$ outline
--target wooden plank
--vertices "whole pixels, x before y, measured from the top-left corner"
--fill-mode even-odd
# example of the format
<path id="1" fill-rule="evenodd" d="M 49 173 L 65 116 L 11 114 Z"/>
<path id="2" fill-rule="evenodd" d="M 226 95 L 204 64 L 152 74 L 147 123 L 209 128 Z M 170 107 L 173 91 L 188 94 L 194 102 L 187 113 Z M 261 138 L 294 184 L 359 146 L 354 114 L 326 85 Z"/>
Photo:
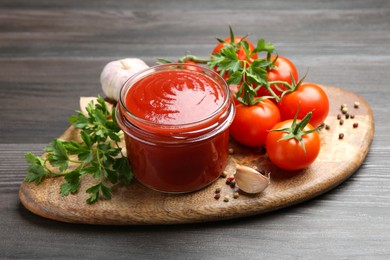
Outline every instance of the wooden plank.
<path id="1" fill-rule="evenodd" d="M 297 259 L 318 257 L 325 259 L 362 259 L 388 258 L 390 239 L 390 174 L 390 146 L 388 113 L 390 109 L 389 96 L 390 66 L 389 37 L 390 21 L 388 14 L 390 1 L 383 0 L 297 1 L 274 0 L 212 1 L 207 0 L 184 1 L 72 0 L 67 1 L 45 0 L 0 0 L 0 65 L 0 213 L 0 259 L 58 258 L 117 259 L 129 258 L 152 259 L 220 259 L 224 258 L 267 259 Z M 252 38 L 262 36 L 275 42 L 280 52 L 293 60 L 304 74 L 309 68 L 308 80 L 353 91 L 364 97 L 371 105 L 375 118 L 375 138 L 369 153 L 359 170 L 346 181 L 330 192 L 299 205 L 259 216 L 195 225 L 158 226 L 107 226 L 73 225 L 49 220 L 31 213 L 21 205 L 17 194 L 27 166 L 23 156 L 27 152 L 39 153 L 43 147 L 67 127 L 67 119 L 77 107 L 79 95 L 95 95 L 98 70 L 108 61 L 125 56 L 137 56 L 151 63 L 158 57 L 175 57 L 189 50 L 198 55 L 207 56 L 215 36 L 224 37 L 229 23 L 240 33 L 250 33 Z M 110 39 L 102 29 L 90 34 L 89 29 L 101 21 L 80 18 L 81 11 L 88 13 L 110 12 L 113 17 L 122 10 L 143 13 L 152 12 L 156 13 L 173 11 L 177 16 L 164 15 L 157 22 L 170 25 L 162 35 L 157 27 L 143 32 L 134 28 L 124 36 L 120 30 L 110 32 Z M 31 23 L 40 17 L 27 14 L 51 13 L 66 13 L 69 20 L 45 19 L 45 24 L 55 22 L 58 33 L 46 31 L 48 25 L 35 22 L 34 27 L 26 27 L 25 18 Z M 207 18 L 208 23 L 198 23 L 197 14 L 201 11 L 218 14 L 217 19 Z M 180 14 L 187 16 L 176 21 L 188 21 L 188 30 L 184 31 L 182 24 L 169 22 Z M 78 29 L 68 27 L 75 16 L 86 24 Z M 35 75 L 45 69 L 48 73 L 37 83 Z M 21 14 L 10 23 L 6 21 L 12 13 Z M 53 83 L 51 74 L 61 72 L 57 76 L 58 82 Z M 120 22 L 121 16 L 116 19 L 107 18 L 103 21 Z M 33 69 L 20 69 L 26 61 Z M 74 75 L 73 68 L 81 71 L 82 77 Z M 270 22 L 269 10 L 274 20 Z M 67 83 L 69 75 L 74 77 Z M 90 67 L 96 68 L 96 75 Z M 45 77 L 51 78 L 47 83 Z"/>

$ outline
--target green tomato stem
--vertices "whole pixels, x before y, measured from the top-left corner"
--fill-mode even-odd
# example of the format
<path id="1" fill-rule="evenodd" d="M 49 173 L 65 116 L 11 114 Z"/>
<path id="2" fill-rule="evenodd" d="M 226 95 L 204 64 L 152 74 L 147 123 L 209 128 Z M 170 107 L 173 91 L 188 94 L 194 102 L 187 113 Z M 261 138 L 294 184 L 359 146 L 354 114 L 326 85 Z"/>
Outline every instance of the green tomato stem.
<path id="1" fill-rule="evenodd" d="M 189 54 L 184 56 L 179 59 L 178 60 L 179 63 L 184 63 L 188 61 L 192 61 L 196 63 L 202 64 L 206 64 L 211 61 L 210 60 L 204 59 L 199 58 L 193 55 L 191 55 Z"/>

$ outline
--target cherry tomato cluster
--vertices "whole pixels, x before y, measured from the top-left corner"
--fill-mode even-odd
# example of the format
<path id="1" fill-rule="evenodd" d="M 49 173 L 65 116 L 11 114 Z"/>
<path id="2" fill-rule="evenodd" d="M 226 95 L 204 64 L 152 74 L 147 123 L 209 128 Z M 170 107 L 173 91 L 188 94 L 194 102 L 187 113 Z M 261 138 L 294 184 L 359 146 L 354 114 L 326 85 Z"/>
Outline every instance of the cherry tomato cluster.
<path id="1" fill-rule="evenodd" d="M 297 170 L 305 168 L 315 160 L 320 150 L 320 139 L 317 130 L 327 117 L 329 110 L 329 102 L 326 94 L 321 87 L 313 83 L 306 83 L 298 79 L 298 72 L 294 64 L 287 58 L 278 55 L 274 55 L 275 49 L 271 43 L 266 43 L 261 38 L 256 46 L 245 37 L 234 36 L 231 29 L 230 37 L 220 41 L 211 53 L 211 62 L 208 62 L 209 67 L 220 73 L 226 80 L 235 96 L 236 114 L 230 129 L 231 136 L 242 145 L 253 147 L 266 146 L 267 153 L 271 161 L 280 168 L 287 170 Z M 264 52 L 264 57 L 259 56 Z"/>
<path id="2" fill-rule="evenodd" d="M 226 80 L 234 97 L 234 102 L 236 106 L 236 115 L 230 127 L 230 134 L 236 141 L 246 146 L 253 147 L 265 146 L 270 160 L 277 166 L 286 170 L 297 170 L 305 168 L 315 160 L 320 151 L 320 139 L 317 131 L 325 120 L 329 111 L 329 102 L 326 94 L 321 87 L 316 84 L 303 82 L 305 77 L 299 80 L 295 64 L 287 58 L 276 54 L 275 45 L 259 38 L 256 45 L 246 37 L 235 36 L 230 27 L 230 37 L 219 41 L 211 53 L 210 59 L 200 59 L 192 55 L 187 55 L 179 59 L 178 62 L 185 63 L 205 64 L 216 71 Z M 160 63 L 169 61 L 160 59 Z"/>

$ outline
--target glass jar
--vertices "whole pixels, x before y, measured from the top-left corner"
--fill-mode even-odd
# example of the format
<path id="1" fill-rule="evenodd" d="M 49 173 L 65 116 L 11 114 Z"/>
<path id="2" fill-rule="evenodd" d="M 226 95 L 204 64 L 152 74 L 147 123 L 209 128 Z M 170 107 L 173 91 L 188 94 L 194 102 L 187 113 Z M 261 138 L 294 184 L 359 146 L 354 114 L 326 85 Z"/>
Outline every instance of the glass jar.
<path id="1" fill-rule="evenodd" d="M 155 190 L 165 192 L 180 193 L 196 191 L 212 183 L 219 177 L 227 162 L 228 156 L 229 134 L 228 129 L 234 117 L 235 109 L 230 97 L 229 89 L 226 83 L 216 72 L 197 65 L 183 64 L 165 64 L 155 66 L 139 72 L 132 76 L 122 87 L 118 104 L 116 110 L 116 117 L 118 124 L 124 133 L 128 159 L 131 163 L 134 175 L 144 185 Z"/>

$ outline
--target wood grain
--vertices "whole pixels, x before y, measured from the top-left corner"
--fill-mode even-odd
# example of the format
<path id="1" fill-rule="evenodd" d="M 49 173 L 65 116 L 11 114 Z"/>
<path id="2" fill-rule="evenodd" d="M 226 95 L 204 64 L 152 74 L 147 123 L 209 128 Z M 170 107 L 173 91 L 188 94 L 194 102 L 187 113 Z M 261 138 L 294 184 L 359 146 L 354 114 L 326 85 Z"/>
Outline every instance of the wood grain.
<path id="1" fill-rule="evenodd" d="M 167 194 L 154 191 L 147 188 L 135 181 L 128 187 L 114 187 L 113 192 L 112 200 L 100 201 L 93 205 L 87 205 L 84 201 L 88 198 L 86 193 L 80 192 L 73 196 L 63 197 L 59 195 L 59 188 L 64 179 L 51 177 L 38 186 L 32 183 L 22 183 L 19 193 L 22 204 L 28 209 L 38 215 L 59 221 L 90 224 L 118 225 L 137 224 L 176 224 L 212 221 L 235 218 L 264 213 L 299 203 L 315 197 L 335 187 L 351 176 L 361 165 L 367 154 L 373 139 L 374 131 L 373 115 L 370 107 L 364 99 L 351 92 L 337 88 L 323 86 L 330 99 L 330 114 L 326 120 L 329 130 L 321 129 L 321 151 L 315 162 L 308 169 L 291 173 L 280 170 L 271 164 L 261 149 L 255 150 L 246 148 L 231 141 L 231 146 L 235 151 L 229 160 L 234 160 L 240 164 L 246 165 L 271 172 L 271 185 L 262 193 L 255 195 L 249 195 L 242 192 L 238 199 L 233 199 L 233 189 L 225 183 L 225 179 L 221 178 L 211 185 L 197 192 L 185 194 Z M 340 125 L 336 117 L 340 110 L 341 104 L 346 104 L 350 112 L 356 116 L 352 119 L 346 119 L 344 124 Z M 71 126 L 60 138 L 68 140 L 79 140 L 78 132 Z M 83 191 L 93 183 L 93 179 L 85 177 L 82 182 L 80 189 Z M 221 188 L 221 200 L 214 200 L 214 194 L 215 188 Z M 223 202 L 223 196 L 229 196 L 229 202 Z M 360 102 L 359 108 L 354 108 L 354 102 Z M 338 137 L 341 132 L 346 136 L 342 140 Z M 354 128 L 352 123 L 358 123 L 358 127 Z M 235 171 L 230 171 L 229 175 L 233 175 Z"/>

